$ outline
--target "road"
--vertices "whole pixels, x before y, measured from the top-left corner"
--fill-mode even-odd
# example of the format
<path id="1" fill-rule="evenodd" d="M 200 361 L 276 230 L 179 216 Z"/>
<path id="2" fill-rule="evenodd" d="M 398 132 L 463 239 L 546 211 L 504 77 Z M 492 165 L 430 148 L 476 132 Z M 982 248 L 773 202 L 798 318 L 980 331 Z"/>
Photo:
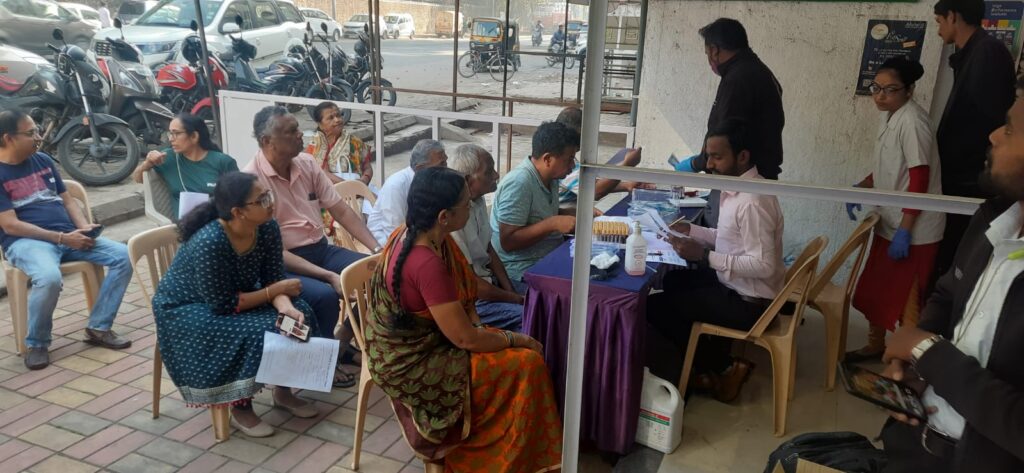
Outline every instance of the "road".
<path id="1" fill-rule="evenodd" d="M 453 39 L 418 37 L 412 40 L 406 38 L 382 40 L 382 77 L 389 80 L 398 88 L 427 90 L 450 93 L 452 89 L 453 55 Z M 561 82 L 562 68 L 560 63 L 551 68 L 544 57 L 521 55 L 521 66 L 510 79 L 507 89 L 507 95 L 552 99 L 560 98 L 559 86 Z M 458 92 L 501 96 L 503 83 L 494 80 L 486 71 L 469 78 L 457 76 Z M 442 109 L 452 102 L 446 97 L 400 93 L 397 105 L 420 108 Z M 564 98 L 569 99 L 576 98 L 579 70 L 577 66 L 565 71 Z M 520 36 L 520 47 L 522 51 L 545 52 L 550 37 L 539 47 L 530 46 L 530 36 Z M 346 52 L 352 54 L 356 39 L 342 39 L 339 43 Z M 469 39 L 460 39 L 457 51 L 460 55 L 469 49 Z M 497 107 L 500 114 L 500 102 Z"/>

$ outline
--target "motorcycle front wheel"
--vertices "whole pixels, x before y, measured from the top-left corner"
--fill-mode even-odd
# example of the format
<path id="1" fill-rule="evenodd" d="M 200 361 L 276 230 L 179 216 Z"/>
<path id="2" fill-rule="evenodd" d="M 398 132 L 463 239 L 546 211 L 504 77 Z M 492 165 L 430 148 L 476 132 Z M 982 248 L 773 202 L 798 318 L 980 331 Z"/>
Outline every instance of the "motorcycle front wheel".
<path id="1" fill-rule="evenodd" d="M 118 183 L 128 177 L 137 165 L 141 151 L 139 143 L 135 136 L 127 126 L 117 123 L 108 123 L 97 126 L 98 140 L 94 141 L 88 126 L 78 124 L 65 135 L 58 144 L 58 158 L 65 170 L 76 180 L 88 186 L 104 186 Z"/>
<path id="2" fill-rule="evenodd" d="M 356 95 L 357 100 L 361 103 L 373 103 L 373 95 L 372 82 L 367 80 L 360 83 L 357 88 Z M 397 93 L 393 90 L 381 90 L 381 105 L 394 106 L 397 101 Z M 380 86 L 383 88 L 389 88 L 393 87 L 392 83 L 386 79 L 380 79 Z"/>
<path id="3" fill-rule="evenodd" d="M 330 85 L 315 84 L 306 93 L 306 98 L 323 99 L 338 102 L 353 102 L 355 94 L 351 86 L 343 83 L 338 83 Z M 350 120 L 352 111 L 349 107 L 340 106 L 342 113 L 342 118 L 347 122 Z M 311 115 L 313 109 L 309 108 Z"/>

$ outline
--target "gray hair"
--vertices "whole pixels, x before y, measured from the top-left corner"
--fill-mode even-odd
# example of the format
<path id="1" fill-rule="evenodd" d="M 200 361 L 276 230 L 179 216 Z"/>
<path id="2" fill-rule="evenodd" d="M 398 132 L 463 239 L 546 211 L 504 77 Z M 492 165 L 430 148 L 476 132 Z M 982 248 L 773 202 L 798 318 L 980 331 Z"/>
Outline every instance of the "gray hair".
<path id="1" fill-rule="evenodd" d="M 490 157 L 490 153 L 484 148 L 476 144 L 463 144 L 456 148 L 454 156 L 449 157 L 448 167 L 464 175 L 468 176 L 478 171 L 482 167 L 482 162 L 486 157 Z"/>
<path id="2" fill-rule="evenodd" d="M 429 160 L 430 155 L 435 151 L 439 150 L 443 152 L 445 151 L 443 144 L 438 141 L 430 139 L 424 139 L 417 142 L 412 151 L 410 161 L 410 167 L 416 169 L 418 166 L 426 164 Z"/>
<path id="3" fill-rule="evenodd" d="M 255 115 L 253 123 L 253 135 L 258 141 L 264 136 L 269 136 L 275 123 L 277 118 L 290 114 L 285 107 L 278 105 L 271 105 L 263 108 Z"/>

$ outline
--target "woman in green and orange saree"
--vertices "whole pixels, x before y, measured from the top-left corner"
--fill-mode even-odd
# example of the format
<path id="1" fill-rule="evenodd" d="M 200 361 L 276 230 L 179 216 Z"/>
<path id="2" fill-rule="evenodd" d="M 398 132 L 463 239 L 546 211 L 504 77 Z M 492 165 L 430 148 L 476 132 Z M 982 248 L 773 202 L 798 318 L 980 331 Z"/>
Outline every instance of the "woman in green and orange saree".
<path id="1" fill-rule="evenodd" d="M 445 168 L 428 168 L 417 173 L 410 188 L 406 226 L 394 232 L 382 253 L 382 259 L 370 284 L 370 310 L 365 329 L 367 363 L 373 379 L 390 398 L 406 439 L 419 457 L 429 462 L 444 462 L 446 472 L 488 472 L 530 473 L 560 471 L 562 428 L 553 395 L 551 380 L 541 354 L 542 345 L 527 335 L 484 327 L 475 312 L 476 278 L 449 233 L 463 228 L 469 217 L 469 195 L 463 175 Z"/>

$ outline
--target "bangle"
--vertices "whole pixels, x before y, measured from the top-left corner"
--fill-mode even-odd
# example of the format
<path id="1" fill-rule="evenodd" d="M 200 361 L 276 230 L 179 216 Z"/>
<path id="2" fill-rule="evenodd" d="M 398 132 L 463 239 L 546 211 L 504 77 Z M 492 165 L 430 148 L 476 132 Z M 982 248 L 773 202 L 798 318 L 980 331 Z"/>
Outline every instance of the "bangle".
<path id="1" fill-rule="evenodd" d="M 482 328 L 486 326 L 481 322 L 477 322 L 472 324 L 472 326 L 475 328 Z"/>
<path id="2" fill-rule="evenodd" d="M 271 297 L 269 291 L 269 286 L 264 288 L 267 300 L 267 303 L 271 303 Z"/>
<path id="3" fill-rule="evenodd" d="M 508 331 L 502 331 L 505 336 L 508 344 L 508 348 L 513 348 L 515 347 L 514 338 L 512 333 Z"/>
<path id="4" fill-rule="evenodd" d="M 57 243 L 58 245 L 62 244 L 63 232 L 58 232 L 58 238 Z"/>

